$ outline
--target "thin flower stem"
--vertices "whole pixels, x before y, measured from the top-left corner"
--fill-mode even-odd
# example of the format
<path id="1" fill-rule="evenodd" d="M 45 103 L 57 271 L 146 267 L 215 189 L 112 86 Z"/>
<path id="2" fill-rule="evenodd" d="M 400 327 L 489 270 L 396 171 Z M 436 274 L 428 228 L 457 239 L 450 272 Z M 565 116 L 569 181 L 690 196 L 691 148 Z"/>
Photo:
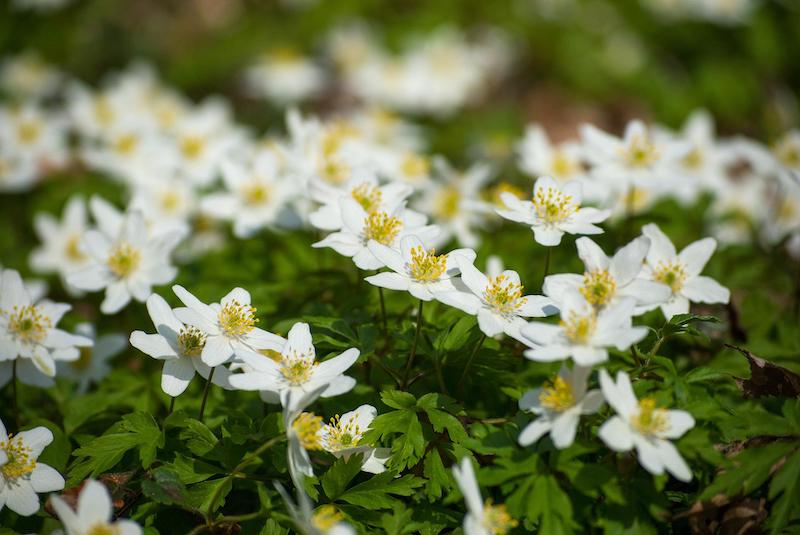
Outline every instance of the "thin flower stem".
<path id="1" fill-rule="evenodd" d="M 198 419 L 202 422 L 203 420 L 207 399 L 212 381 L 213 377 L 216 367 L 212 367 L 208 377 L 206 381 Z"/>
<path id="2" fill-rule="evenodd" d="M 176 397 L 171 397 L 171 399 L 168 411 L 167 416 L 171 415 L 174 409 Z"/>
<path id="3" fill-rule="evenodd" d="M 378 287 L 379 296 L 383 331 L 385 337 L 388 333 L 387 318 L 385 304 L 384 293 L 382 287 Z"/>
<path id="4" fill-rule="evenodd" d="M 468 359 L 458 383 L 459 389 L 462 388 L 464 379 L 466 378 L 468 371 L 474 358 L 479 350 L 482 346 L 486 339 L 486 334 L 482 333 L 481 337 L 474 347 Z"/>
<path id="5" fill-rule="evenodd" d="M 13 408 L 17 432 L 18 432 L 21 425 L 20 414 L 19 410 L 18 397 L 17 374 L 17 367 L 18 359 L 14 359 L 12 366 L 12 388 Z"/>
<path id="6" fill-rule="evenodd" d="M 542 288 L 546 278 L 549 274 L 550 265 L 552 248 L 547 246 L 547 250 L 546 254 L 543 274 L 542 279 Z"/>
<path id="7" fill-rule="evenodd" d="M 417 314 L 417 319 L 415 335 L 410 353 L 406 363 L 402 384 L 402 390 L 404 390 L 408 387 L 409 375 L 416 355 L 419 338 L 423 321 L 423 309 L 424 301 L 420 299 L 419 302 Z"/>

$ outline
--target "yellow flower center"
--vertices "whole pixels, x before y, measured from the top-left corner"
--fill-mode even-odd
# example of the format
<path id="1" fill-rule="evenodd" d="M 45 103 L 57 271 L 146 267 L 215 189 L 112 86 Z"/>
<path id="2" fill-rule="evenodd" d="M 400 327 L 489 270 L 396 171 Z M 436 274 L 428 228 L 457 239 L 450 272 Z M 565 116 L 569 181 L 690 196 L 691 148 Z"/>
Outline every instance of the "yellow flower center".
<path id="1" fill-rule="evenodd" d="M 461 195 L 457 187 L 453 185 L 444 188 L 437 193 L 434 209 L 434 214 L 442 219 L 451 219 L 459 213 L 459 210 Z"/>
<path id="2" fill-rule="evenodd" d="M 319 170 L 321 177 L 326 181 L 333 184 L 341 184 L 345 182 L 350 175 L 350 167 L 344 163 L 338 160 L 332 155 L 323 158 L 323 160 Z"/>
<path id="3" fill-rule="evenodd" d="M 115 115 L 112 107 L 106 98 L 102 97 L 98 97 L 94 99 L 93 106 L 93 110 L 95 118 L 100 125 L 107 126 L 113 122 Z"/>
<path id="4" fill-rule="evenodd" d="M 309 412 L 303 412 L 296 418 L 292 424 L 292 428 L 303 448 L 307 450 L 320 450 L 321 446 L 318 434 L 323 425 L 323 420 L 321 417 Z"/>
<path id="5" fill-rule="evenodd" d="M 697 169 L 701 167 L 705 160 L 704 153 L 697 147 L 695 147 L 683 158 L 682 162 L 684 166 L 689 169 Z"/>
<path id="6" fill-rule="evenodd" d="M 561 223 L 565 221 L 579 210 L 579 205 L 573 201 L 571 196 L 566 195 L 551 186 L 546 188 L 539 188 L 533 198 L 533 203 L 538 217 L 548 224 L 554 224 Z"/>
<path id="7" fill-rule="evenodd" d="M 634 136 L 629 145 L 622 149 L 622 155 L 627 164 L 632 167 L 641 168 L 647 167 L 653 164 L 660 158 L 660 152 L 647 134 Z"/>
<path id="8" fill-rule="evenodd" d="M 182 355 L 189 357 L 197 357 L 201 354 L 206 342 L 206 335 L 194 326 L 186 326 L 181 329 L 178 338 L 178 344 Z"/>
<path id="9" fill-rule="evenodd" d="M 654 279 L 670 287 L 673 293 L 678 293 L 685 283 L 688 276 L 683 265 L 678 262 L 660 262 L 654 272 Z"/>
<path id="10" fill-rule="evenodd" d="M 165 213 L 176 213 L 183 203 L 181 195 L 174 191 L 164 191 L 160 197 L 161 210 Z"/>
<path id="11" fill-rule="evenodd" d="M 586 316 L 579 315 L 572 311 L 567 318 L 560 321 L 560 326 L 563 328 L 565 336 L 572 342 L 576 344 L 584 344 L 588 343 L 594 333 L 596 326 L 596 317 L 594 313 Z"/>
<path id="12" fill-rule="evenodd" d="M 791 168 L 800 167 L 800 144 L 794 143 L 787 137 L 773 147 L 773 152 L 781 163 Z"/>
<path id="13" fill-rule="evenodd" d="M 315 353 L 313 352 L 300 354 L 296 353 L 283 356 L 279 370 L 287 382 L 294 386 L 299 386 L 310 380 L 317 365 L 315 358 Z"/>
<path id="14" fill-rule="evenodd" d="M 79 357 L 77 360 L 69 362 L 69 365 L 74 369 L 79 371 L 83 371 L 89 368 L 92 361 L 93 351 L 93 347 L 79 347 Z"/>
<path id="15" fill-rule="evenodd" d="M 556 150 L 552 157 L 551 166 L 551 171 L 554 176 L 558 178 L 566 178 L 575 174 L 578 169 L 579 165 L 562 150 Z"/>
<path id="16" fill-rule="evenodd" d="M 312 519 L 312 523 L 315 528 L 325 533 L 336 525 L 344 520 L 344 515 L 331 505 L 323 505 L 314 512 Z"/>
<path id="17" fill-rule="evenodd" d="M 607 304 L 614 296 L 616 292 L 616 282 L 607 269 L 602 270 L 596 270 L 584 273 L 582 286 L 579 291 L 590 304 L 597 306 L 601 306 Z"/>
<path id="18" fill-rule="evenodd" d="M 77 234 L 72 234 L 66 241 L 64 248 L 65 256 L 70 260 L 76 262 L 82 261 L 87 257 L 80 248 L 81 236 Z"/>
<path id="19" fill-rule="evenodd" d="M 136 149 L 139 140 L 138 137 L 133 134 L 127 134 L 120 136 L 114 141 L 113 146 L 114 150 L 119 153 L 125 155 L 129 155 Z"/>
<path id="20" fill-rule="evenodd" d="M 19 124 L 17 128 L 17 134 L 18 138 L 22 144 L 32 144 L 40 137 L 41 131 L 41 125 L 36 121 L 24 121 Z"/>
<path id="21" fill-rule="evenodd" d="M 257 351 L 267 358 L 279 364 L 282 360 L 282 354 L 278 351 L 271 349 L 261 349 Z"/>
<path id="22" fill-rule="evenodd" d="M 368 214 L 365 219 L 364 228 L 364 241 L 374 240 L 384 245 L 390 246 L 395 240 L 403 225 L 400 219 L 389 215 L 385 212 L 380 212 L 376 211 Z"/>
<path id="23" fill-rule="evenodd" d="M 9 332 L 23 343 L 28 344 L 35 344 L 42 343 L 47 336 L 48 330 L 52 327 L 52 323 L 49 317 L 43 315 L 35 305 L 26 305 L 22 306 L 14 306 L 10 312 L 3 312 L 8 318 L 8 328 Z"/>
<path id="24" fill-rule="evenodd" d="M 359 445 L 364 430 L 353 419 L 345 424 L 343 424 L 338 414 L 329 421 L 327 438 L 325 436 L 323 447 L 328 451 L 334 452 L 356 447 Z"/>
<path id="25" fill-rule="evenodd" d="M 489 196 L 490 201 L 495 205 L 504 208 L 505 204 L 501 198 L 502 194 L 508 192 L 521 199 L 525 196 L 525 193 L 519 188 L 507 182 L 502 182 L 490 189 Z"/>
<path id="26" fill-rule="evenodd" d="M 141 260 L 141 254 L 139 250 L 135 248 L 127 242 L 121 242 L 112 250 L 107 261 L 108 268 L 119 278 L 124 278 L 128 276 L 136 270 L 140 264 Z"/>
<path id="27" fill-rule="evenodd" d="M 31 473 L 36 467 L 36 460 L 31 457 L 32 450 L 24 444 L 21 438 L 14 439 L 14 436 L 10 434 L 6 441 L 0 441 L 0 449 L 4 449 L 7 456 L 7 461 L 5 465 L 0 466 L 0 471 L 6 480 L 12 480 L 12 481 Z"/>
<path id="28" fill-rule="evenodd" d="M 797 203 L 792 197 L 785 197 L 779 201 L 776 212 L 776 219 L 781 222 L 788 223 L 792 221 L 798 214 L 798 208 Z"/>
<path id="29" fill-rule="evenodd" d="M 182 138 L 180 142 L 180 149 L 183 155 L 188 159 L 192 160 L 198 158 L 204 150 L 205 146 L 205 139 L 201 137 L 189 135 Z"/>
<path id="30" fill-rule="evenodd" d="M 242 188 L 242 197 L 245 203 L 252 206 L 262 205 L 268 201 L 270 197 L 270 187 L 263 183 L 259 182 L 252 182 Z"/>
<path id="31" fill-rule="evenodd" d="M 412 153 L 408 153 L 403 159 L 401 165 L 401 173 L 406 177 L 413 180 L 421 179 L 429 175 L 430 171 L 430 162 L 423 156 Z"/>
<path id="32" fill-rule="evenodd" d="M 122 532 L 120 527 L 106 523 L 99 522 L 91 525 L 86 531 L 86 535 L 121 535 Z"/>
<path id="33" fill-rule="evenodd" d="M 527 300 L 527 298 L 522 297 L 523 286 L 508 279 L 502 274 L 489 279 L 489 283 L 485 289 L 483 294 L 485 302 L 502 315 L 508 315 L 512 314 L 520 308 Z"/>
<path id="34" fill-rule="evenodd" d="M 493 535 L 503 535 L 518 525 L 518 521 L 512 518 L 506 509 L 505 505 L 493 505 L 491 499 L 487 499 L 484 505 L 482 526 Z"/>
<path id="35" fill-rule="evenodd" d="M 575 403 L 575 398 L 572 388 L 569 383 L 560 376 L 556 376 L 553 382 L 545 385 L 540 394 L 539 399 L 541 405 L 546 408 L 558 412 L 562 412 L 572 407 Z"/>
<path id="36" fill-rule="evenodd" d="M 218 315 L 219 324 L 222 330 L 226 335 L 235 337 L 244 335 L 252 331 L 258 320 L 255 316 L 256 308 L 252 306 L 243 304 L 234 299 L 225 304 L 221 309 Z"/>
<path id="37" fill-rule="evenodd" d="M 369 213 L 376 211 L 379 208 L 382 201 L 382 193 L 379 187 L 367 182 L 365 182 L 356 186 L 351 189 L 351 197 L 360 204 L 365 211 Z"/>
<path id="38" fill-rule="evenodd" d="M 631 417 L 631 423 L 642 434 L 651 436 L 665 432 L 669 426 L 667 410 L 656 407 L 656 402 L 654 398 L 644 398 L 639 401 L 639 410 L 637 414 Z"/>
<path id="39" fill-rule="evenodd" d="M 435 256 L 435 249 L 426 250 L 421 246 L 417 246 L 411 249 L 411 255 L 412 259 L 410 269 L 410 274 L 413 279 L 423 282 L 430 282 L 439 280 L 446 270 L 447 256 L 446 254 Z"/>

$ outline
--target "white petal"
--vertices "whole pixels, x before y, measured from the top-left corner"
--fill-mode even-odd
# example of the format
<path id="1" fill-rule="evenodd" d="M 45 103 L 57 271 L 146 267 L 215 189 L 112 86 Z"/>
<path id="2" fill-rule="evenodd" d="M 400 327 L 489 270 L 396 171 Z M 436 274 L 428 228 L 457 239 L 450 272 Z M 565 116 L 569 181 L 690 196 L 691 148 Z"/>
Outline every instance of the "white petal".
<path id="1" fill-rule="evenodd" d="M 84 525 L 90 525 L 96 523 L 104 523 L 110 521 L 113 514 L 111 498 L 110 494 L 105 485 L 97 481 L 89 480 L 82 489 L 78 498 L 77 511 L 79 518 Z"/>
<path id="2" fill-rule="evenodd" d="M 686 282 L 681 290 L 681 294 L 693 302 L 707 303 L 711 304 L 716 303 L 728 303 L 730 299 L 730 291 L 711 278 L 704 276 L 698 276 Z"/>
<path id="3" fill-rule="evenodd" d="M 669 429 L 664 433 L 660 435 L 660 438 L 672 439 L 676 439 L 680 437 L 695 425 L 695 421 L 691 414 L 682 410 L 668 410 L 669 420 Z"/>
<path id="4" fill-rule="evenodd" d="M 181 358 L 168 360 L 164 362 L 161 381 L 161 387 L 164 392 L 170 396 L 175 397 L 179 395 L 185 391 L 195 374 L 195 368 L 190 359 L 195 357 L 183 357 Z"/>
<path id="5" fill-rule="evenodd" d="M 409 290 L 410 282 L 408 278 L 397 273 L 387 272 L 383 272 L 372 276 L 366 277 L 364 280 L 376 286 L 393 290 Z"/>
<path id="6" fill-rule="evenodd" d="M 11 510 L 22 516 L 31 516 L 39 510 L 39 500 L 37 495 L 27 480 L 21 480 L 15 487 L 7 489 L 4 493 L 6 500 L 6 506 Z"/>
<path id="7" fill-rule="evenodd" d="M 678 256 L 685 266 L 687 274 L 691 277 L 700 274 L 716 248 L 716 240 L 713 238 L 705 238 L 692 243 L 682 250 Z"/>
<path id="8" fill-rule="evenodd" d="M 608 447 L 614 451 L 621 452 L 630 451 L 633 447 L 633 439 L 631 431 L 628 425 L 618 416 L 613 416 L 602 425 L 598 431 L 598 435 Z"/>
<path id="9" fill-rule="evenodd" d="M 130 337 L 130 342 L 133 347 L 150 356 L 157 359 L 173 358 L 178 356 L 175 350 L 167 341 L 164 337 L 158 334 L 147 334 L 141 331 L 134 331 Z"/>
<path id="10" fill-rule="evenodd" d="M 573 410 L 569 410 L 559 415 L 554 419 L 550 433 L 550 436 L 556 448 L 563 449 L 570 446 L 574 441 L 579 421 L 579 412 Z"/>
<path id="11" fill-rule="evenodd" d="M 218 335 L 207 337 L 206 343 L 202 351 L 201 356 L 202 361 L 212 368 L 228 361 L 233 355 L 233 349 L 229 340 L 225 336 Z"/>
<path id="12" fill-rule="evenodd" d="M 543 417 L 541 417 L 528 424 L 521 432 L 518 438 L 518 443 L 522 446 L 527 446 L 534 443 L 539 440 L 542 436 L 550 431 L 552 427 L 550 421 Z"/>
<path id="13" fill-rule="evenodd" d="M 691 481 L 692 477 L 691 469 L 682 457 L 675 446 L 671 442 L 664 440 L 659 440 L 656 444 L 657 449 L 661 462 L 668 472 L 672 474 L 675 478 L 685 482 Z"/>
<path id="14" fill-rule="evenodd" d="M 38 463 L 30 475 L 30 482 L 34 491 L 39 493 L 59 491 L 63 489 L 65 485 L 65 481 L 62 475 L 53 468 L 46 464 Z"/>

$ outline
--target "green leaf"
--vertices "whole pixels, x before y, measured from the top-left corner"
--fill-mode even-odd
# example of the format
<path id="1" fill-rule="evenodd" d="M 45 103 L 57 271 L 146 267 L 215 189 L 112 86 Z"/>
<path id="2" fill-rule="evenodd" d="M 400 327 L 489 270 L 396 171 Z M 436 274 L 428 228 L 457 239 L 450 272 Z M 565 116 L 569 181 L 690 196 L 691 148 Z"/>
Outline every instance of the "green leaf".
<path id="1" fill-rule="evenodd" d="M 428 452 L 424 459 L 423 468 L 423 474 L 428 479 L 426 491 L 429 498 L 434 499 L 441 498 L 443 489 L 449 489 L 451 485 L 449 474 L 443 464 L 438 450 L 434 448 Z"/>
<path id="2" fill-rule="evenodd" d="M 773 442 L 764 446 L 747 449 L 737 455 L 733 460 L 736 468 L 721 473 L 705 491 L 700 496 L 700 500 L 708 500 L 720 493 L 730 497 L 740 494 L 748 494 L 762 485 L 770 476 L 772 468 L 779 460 L 796 448 L 797 444 L 789 442 Z"/>
<path id="3" fill-rule="evenodd" d="M 325 473 L 321 479 L 322 486 L 326 496 L 332 501 L 338 498 L 344 492 L 348 485 L 360 472 L 363 462 L 363 454 L 356 454 L 347 459 L 342 458 L 337 460 Z"/>
<path id="4" fill-rule="evenodd" d="M 544 535 L 551 534 L 559 534 L 572 533 L 574 525 L 572 505 L 568 495 L 563 491 L 554 477 L 549 475 L 536 477 L 528 501 L 527 518 L 533 521 L 539 520 L 540 524 L 539 533 Z"/>
<path id="5" fill-rule="evenodd" d="M 152 472 L 152 479 L 147 479 L 143 480 L 141 485 L 142 493 L 148 498 L 160 504 L 169 505 L 175 504 L 180 505 L 186 502 L 186 489 L 178 474 L 174 471 L 164 467 L 160 467 Z"/>
<path id="6" fill-rule="evenodd" d="M 389 495 L 409 496 L 414 494 L 415 490 L 425 484 L 424 480 L 411 475 L 406 475 L 398 479 L 392 472 L 387 471 L 372 477 L 368 480 L 349 489 L 339 497 L 339 500 L 372 510 L 386 508 L 391 508 L 398 502 Z"/>
<path id="7" fill-rule="evenodd" d="M 219 492 L 219 497 L 215 505 L 215 509 L 222 507 L 225 503 L 225 499 L 232 487 L 232 478 L 228 477 L 223 477 L 216 479 L 202 482 L 189 487 L 186 494 L 186 502 L 195 509 L 207 512 L 211 506 L 211 501 L 216 493 Z M 208 511 L 212 514 L 215 511 Z"/>
<path id="8" fill-rule="evenodd" d="M 412 409 L 416 406 L 417 402 L 413 395 L 409 394 L 409 393 L 396 390 L 390 390 L 381 393 L 381 399 L 384 404 L 395 409 Z"/>
<path id="9" fill-rule="evenodd" d="M 800 501 L 800 448 L 786 459 L 784 464 L 774 477 L 769 488 L 769 499 L 774 500 L 779 494 L 780 496 L 774 503 L 771 510 L 772 514 L 769 523 L 771 533 L 776 534 L 780 533 L 789 522 L 799 516 L 798 505 Z"/>

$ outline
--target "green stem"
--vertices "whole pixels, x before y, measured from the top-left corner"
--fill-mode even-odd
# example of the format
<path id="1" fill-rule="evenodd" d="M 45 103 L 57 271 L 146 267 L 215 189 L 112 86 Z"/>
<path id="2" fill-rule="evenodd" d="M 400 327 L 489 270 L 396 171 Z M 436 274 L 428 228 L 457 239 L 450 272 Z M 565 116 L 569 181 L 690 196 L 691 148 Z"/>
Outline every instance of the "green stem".
<path id="1" fill-rule="evenodd" d="M 171 399 L 168 411 L 167 416 L 171 415 L 174 409 L 176 397 L 171 397 Z"/>
<path id="2" fill-rule="evenodd" d="M 413 365 L 414 359 L 416 355 L 421 328 L 423 321 L 423 309 L 424 301 L 420 299 L 419 302 L 417 314 L 417 319 L 415 335 L 410 353 L 406 363 L 402 384 L 402 390 L 406 389 L 408 385 L 409 375 Z"/>
<path id="3" fill-rule="evenodd" d="M 383 333 L 386 337 L 388 333 L 387 318 L 385 304 L 384 293 L 382 287 L 378 287 L 379 295 L 382 323 Z"/>
<path id="4" fill-rule="evenodd" d="M 544 268 L 542 279 L 542 288 L 546 278 L 549 274 L 550 265 L 552 248 L 548 246 L 545 259 Z"/>
<path id="5" fill-rule="evenodd" d="M 212 367 L 208 377 L 205 385 L 198 419 L 202 422 L 203 420 L 206 404 L 209 392 L 213 377 L 216 367 Z"/>
<path id="6" fill-rule="evenodd" d="M 468 359 L 458 383 L 460 389 L 467 374 L 469 369 L 474 358 L 479 350 L 482 346 L 486 339 L 486 334 L 482 333 L 481 337 L 474 347 Z"/>
<path id="7" fill-rule="evenodd" d="M 14 359 L 12 366 L 12 389 L 13 407 L 14 415 L 16 426 L 16 432 L 19 432 L 21 425 L 18 400 L 17 372 L 18 359 Z"/>

